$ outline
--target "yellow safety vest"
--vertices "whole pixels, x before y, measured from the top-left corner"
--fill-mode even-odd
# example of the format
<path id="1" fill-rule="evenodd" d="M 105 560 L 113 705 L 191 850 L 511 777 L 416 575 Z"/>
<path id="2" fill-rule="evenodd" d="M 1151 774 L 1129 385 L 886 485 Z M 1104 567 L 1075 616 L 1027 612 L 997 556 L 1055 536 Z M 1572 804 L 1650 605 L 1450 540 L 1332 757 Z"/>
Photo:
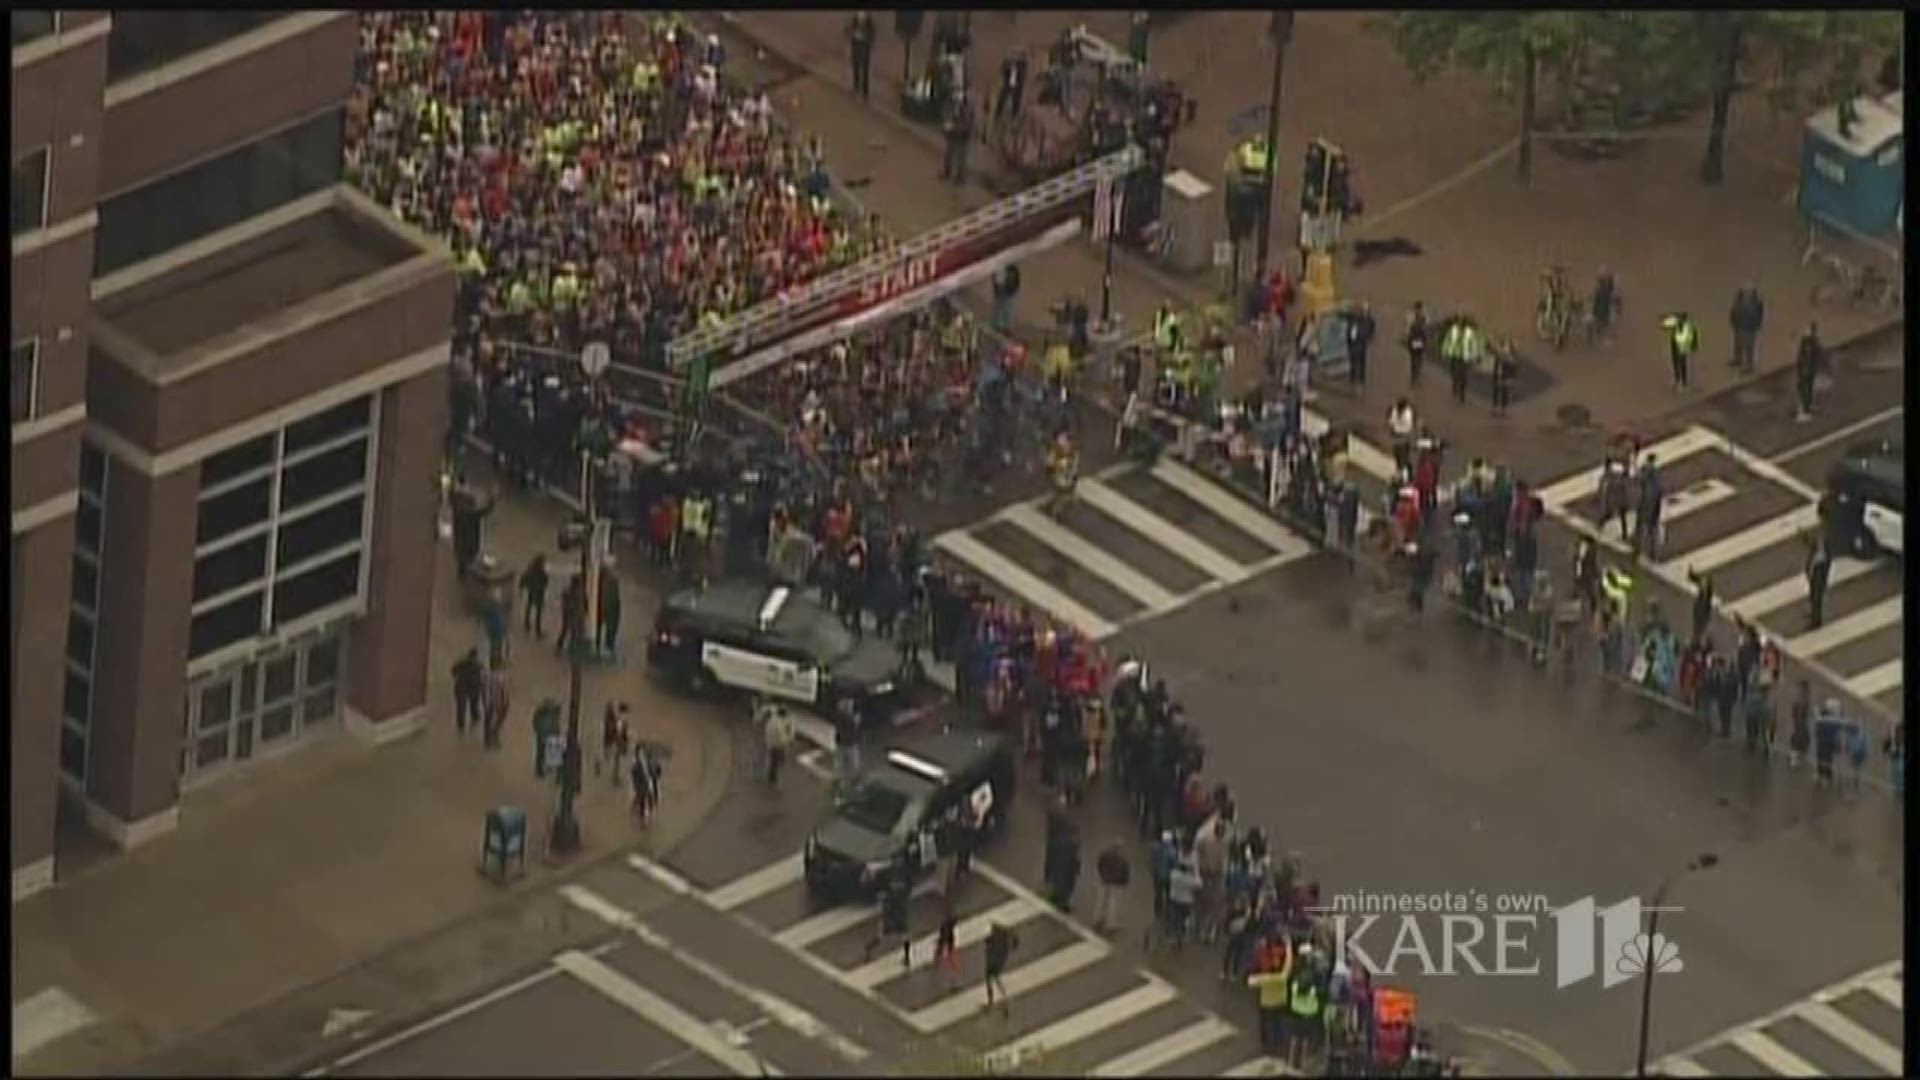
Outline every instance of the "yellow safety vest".
<path id="1" fill-rule="evenodd" d="M 1692 352 L 1697 345 L 1698 331 L 1690 319 L 1679 322 L 1673 329 L 1673 339 L 1674 347 L 1684 355 Z"/>
<path id="2" fill-rule="evenodd" d="M 1266 148 L 1256 141 L 1250 141 L 1241 145 L 1239 151 L 1240 167 L 1250 181 L 1262 178 L 1266 173 L 1270 156 Z"/>
<path id="3" fill-rule="evenodd" d="M 1480 358 L 1482 342 L 1480 336 L 1474 328 L 1469 326 L 1460 328 L 1462 334 L 1461 347 L 1462 355 L 1468 362 L 1475 362 Z"/>
<path id="4" fill-rule="evenodd" d="M 1278 1009 L 1286 1006 L 1289 983 L 1289 979 L 1286 970 L 1267 973 L 1256 973 L 1247 979 L 1248 986 L 1256 989 L 1258 996 L 1258 1007 L 1262 1009 Z"/>
<path id="5" fill-rule="evenodd" d="M 1156 343 L 1161 349 L 1171 349 L 1178 334 L 1179 322 L 1178 317 L 1170 311 L 1164 309 L 1156 313 L 1154 321 L 1154 335 Z"/>
<path id="6" fill-rule="evenodd" d="M 1311 1019 L 1319 1013 L 1319 993 L 1311 978 L 1305 978 L 1294 982 L 1291 997 L 1291 1010 L 1298 1016 Z"/>

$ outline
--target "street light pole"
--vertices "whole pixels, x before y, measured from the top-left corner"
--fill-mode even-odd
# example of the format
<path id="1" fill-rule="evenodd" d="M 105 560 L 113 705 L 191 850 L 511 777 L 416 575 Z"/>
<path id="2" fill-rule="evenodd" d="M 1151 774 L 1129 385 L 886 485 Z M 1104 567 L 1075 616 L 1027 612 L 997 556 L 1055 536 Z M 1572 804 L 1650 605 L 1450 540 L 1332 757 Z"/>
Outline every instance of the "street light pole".
<path id="1" fill-rule="evenodd" d="M 1255 282 L 1257 287 L 1265 281 L 1269 261 L 1278 154 L 1278 135 L 1285 54 L 1291 38 L 1295 16 L 1292 10 L 1277 10 L 1273 12 L 1270 28 L 1274 54 L 1266 133 L 1267 158 L 1259 219 L 1256 255 Z"/>
<path id="2" fill-rule="evenodd" d="M 1653 952 L 1657 947 L 1659 920 L 1666 896 L 1672 886 L 1688 873 L 1712 868 L 1718 861 L 1718 855 L 1706 853 L 1697 857 L 1681 870 L 1670 875 L 1660 883 L 1654 892 L 1649 908 L 1646 955 L 1642 955 L 1643 982 L 1639 1017 L 1635 1077 L 1646 1078 L 1650 1031 L 1651 1002 L 1658 958 Z"/>

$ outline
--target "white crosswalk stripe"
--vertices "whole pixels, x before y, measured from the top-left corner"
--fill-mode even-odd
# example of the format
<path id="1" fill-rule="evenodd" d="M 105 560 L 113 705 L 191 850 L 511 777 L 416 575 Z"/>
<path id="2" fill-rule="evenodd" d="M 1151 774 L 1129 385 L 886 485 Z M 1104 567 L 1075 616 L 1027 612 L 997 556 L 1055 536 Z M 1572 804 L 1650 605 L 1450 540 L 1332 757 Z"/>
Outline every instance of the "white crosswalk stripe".
<path id="1" fill-rule="evenodd" d="M 911 966 L 902 965 L 898 944 L 870 955 L 862 946 L 877 927 L 878 905 L 862 902 L 815 911 L 801 896 L 806 886 L 782 860 L 706 891 L 691 885 L 682 875 L 641 855 L 630 855 L 628 866 L 682 896 L 700 902 L 925 1036 L 971 1045 L 989 1069 L 1002 1070 L 1032 1060 L 1054 1062 L 1074 1073 L 1103 1077 L 1137 1077 L 1172 1071 L 1189 1075 L 1290 1076 L 1299 1074 L 1274 1058 L 1260 1056 L 1253 1033 L 1195 1003 L 1162 978 L 1139 967 L 1101 938 L 992 865 L 976 860 L 976 875 L 956 895 L 955 943 L 964 970 L 947 973 L 932 962 L 937 935 L 922 921 L 910 948 Z M 988 1013 L 979 960 L 980 947 L 995 924 L 1013 929 L 1019 940 L 1002 982 L 1010 1009 L 1002 1017 L 997 996 L 990 1029 L 965 1024 Z M 1047 1003 L 1064 996 L 1085 1004 L 1064 1013 Z M 839 1029 L 858 1033 L 871 1024 L 839 1018 Z M 634 1000 L 660 1018 L 668 1015 L 656 1002 Z M 623 913 L 599 914 L 612 923 L 633 922 Z M 795 998 L 809 1009 L 826 1007 L 810 998 Z M 787 919 L 768 917 L 767 911 L 791 911 Z M 803 1018 L 784 1021 L 784 1027 L 803 1027 Z M 719 1058 L 730 1067 L 744 1060 Z M 971 1044 L 990 1033 L 987 1045 Z"/>
<path id="2" fill-rule="evenodd" d="M 1186 465 L 1166 458 L 1147 468 L 1125 464 L 1077 484 L 1076 499 L 1086 510 L 1056 514 L 1043 510 L 1044 497 L 1005 508 L 986 521 L 946 532 L 932 546 L 1005 595 L 1032 605 L 1097 639 L 1110 636 L 1129 624 L 1193 602 L 1219 588 L 1314 554 L 1316 545 L 1251 502 Z M 1011 526 L 1030 542 L 997 539 L 994 530 Z M 1165 553 L 1161 559 L 1144 558 L 1141 545 Z M 1036 542 L 1047 554 L 1031 554 Z M 1115 600 L 1129 605 L 1116 611 Z"/>
<path id="3" fill-rule="evenodd" d="M 1901 966 L 1896 962 L 1879 967 L 1823 989 L 1772 1014 L 1731 1029 L 1704 1042 L 1658 1060 L 1649 1067 L 1653 1074 L 1676 1077 L 1750 1076 L 1810 1077 L 1832 1075 L 1902 1075 L 1904 1018 L 1901 1012 Z"/>
<path id="4" fill-rule="evenodd" d="M 1804 571 L 1803 536 L 1819 526 L 1818 491 L 1779 466 L 1706 428 L 1694 426 L 1650 447 L 1670 474 L 1676 461 L 1703 457 L 1720 474 L 1699 479 L 1666 496 L 1663 524 L 1669 530 L 1679 518 L 1687 519 L 1685 549 L 1676 547 L 1670 531 L 1650 572 L 1686 596 L 1694 595 L 1691 573 L 1715 574 L 1720 609 L 1727 615 L 1754 622 L 1790 656 L 1833 685 L 1869 702 L 1897 693 L 1904 683 L 1904 665 L 1897 653 L 1902 631 L 1904 584 L 1898 571 L 1879 561 L 1839 556 L 1832 561 L 1827 586 L 1827 621 L 1818 630 L 1805 626 L 1810 585 Z M 1617 552 L 1625 552 L 1617 535 L 1601 530 L 1592 501 L 1599 489 L 1599 470 L 1590 468 L 1540 489 L 1551 515 Z M 1744 499 L 1759 498 L 1775 509 L 1782 493 L 1795 500 L 1795 505 L 1755 522 Z M 1727 520 L 1732 527 L 1715 536 L 1714 521 Z M 1753 579 L 1764 570 L 1780 576 L 1771 581 Z M 1847 586 L 1845 603 L 1836 611 L 1836 595 Z"/>

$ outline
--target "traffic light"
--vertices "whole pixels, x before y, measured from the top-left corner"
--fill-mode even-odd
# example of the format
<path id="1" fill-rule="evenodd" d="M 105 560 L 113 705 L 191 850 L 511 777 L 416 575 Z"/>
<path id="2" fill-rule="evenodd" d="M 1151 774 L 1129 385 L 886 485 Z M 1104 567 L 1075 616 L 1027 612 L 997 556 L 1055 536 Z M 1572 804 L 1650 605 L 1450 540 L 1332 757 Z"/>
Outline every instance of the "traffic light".
<path id="1" fill-rule="evenodd" d="M 1318 139 L 1310 141 L 1306 149 L 1301 192 L 1301 212 L 1307 214 L 1318 214 L 1324 211 L 1328 165 L 1327 145 Z"/>

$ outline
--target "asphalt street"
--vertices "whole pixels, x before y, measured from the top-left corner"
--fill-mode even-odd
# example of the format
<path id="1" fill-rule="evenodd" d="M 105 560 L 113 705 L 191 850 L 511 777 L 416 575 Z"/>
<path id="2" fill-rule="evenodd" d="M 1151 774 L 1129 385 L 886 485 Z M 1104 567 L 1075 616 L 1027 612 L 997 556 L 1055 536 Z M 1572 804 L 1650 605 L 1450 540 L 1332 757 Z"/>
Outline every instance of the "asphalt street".
<path id="1" fill-rule="evenodd" d="M 903 969 L 895 952 L 865 953 L 878 917 L 872 905 L 820 906 L 809 900 L 799 879 L 798 846 L 824 803 L 824 786 L 802 767 L 778 791 L 747 785 L 669 865 L 636 857 L 590 873 L 559 891 L 568 904 L 607 923 L 605 941 L 556 954 L 547 964 L 437 1017 L 380 1037 L 315 1071 L 329 1075 L 870 1075 L 952 1070 L 962 1054 L 1005 1064 L 1045 1046 L 1032 1071 L 1052 1075 L 1283 1075 L 1238 1021 L 1141 964 L 1125 934 L 1108 940 L 1050 907 L 1007 867 L 1038 863 L 1039 806 L 1017 803 L 1014 834 L 1005 848 L 990 848 L 977 876 L 957 895 L 959 974 L 949 977 L 928 964 L 940 901 L 923 888 L 912 901 L 914 965 Z M 1007 1016 L 987 1013 L 979 981 L 984 930 L 994 921 L 1013 927 L 1020 941 L 1005 981 L 1013 1002 Z"/>
<path id="2" fill-rule="evenodd" d="M 1897 956 L 1902 948 L 1900 877 L 1903 849 L 1899 807 L 1877 799 L 1807 801 L 1797 787 L 1779 785 L 1755 762 L 1713 753 L 1689 732 L 1643 715 L 1639 704 L 1617 693 L 1574 693 L 1538 674 L 1506 645 L 1437 611 L 1420 620 L 1357 595 L 1352 585 L 1318 559 L 1293 566 L 1124 632 L 1110 645 L 1152 658 L 1208 737 L 1209 767 L 1238 792 L 1244 822 L 1266 826 L 1283 846 L 1298 850 L 1329 894 L 1466 892 L 1545 899 L 1556 908 L 1590 896 L 1601 906 L 1651 893 L 1659 881 L 1704 851 L 1720 856 L 1718 868 L 1689 877 L 1670 899 L 1686 910 L 1664 916 L 1663 930 L 1682 952 L 1685 971 L 1660 978 L 1653 1035 L 1655 1053 L 1679 1049 Z M 1467 1035 L 1517 1032 L 1533 1045 L 1534 1069 L 1565 1067 L 1601 1073 L 1630 1069 L 1638 997 L 1591 981 L 1555 991 L 1551 978 L 1416 974 L 1396 971 L 1434 1018 Z"/>

